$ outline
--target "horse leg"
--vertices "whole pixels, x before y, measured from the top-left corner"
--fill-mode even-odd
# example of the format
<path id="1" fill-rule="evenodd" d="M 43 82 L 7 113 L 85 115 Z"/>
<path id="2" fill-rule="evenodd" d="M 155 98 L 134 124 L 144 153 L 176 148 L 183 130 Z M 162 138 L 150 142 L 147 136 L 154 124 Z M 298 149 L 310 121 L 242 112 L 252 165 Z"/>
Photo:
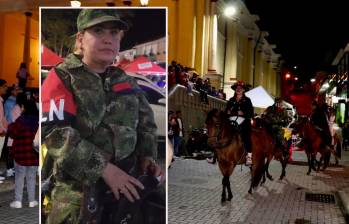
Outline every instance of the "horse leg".
<path id="1" fill-rule="evenodd" d="M 335 155 L 335 164 L 336 166 L 340 163 L 339 162 L 337 155 Z"/>
<path id="2" fill-rule="evenodd" d="M 221 202 L 225 202 L 226 200 L 226 176 L 224 176 L 222 180 L 222 184 L 223 188 L 221 198 Z"/>
<path id="3" fill-rule="evenodd" d="M 318 164 L 317 171 L 321 171 L 320 170 L 321 163 L 322 163 L 324 158 L 323 155 L 321 155 L 319 163 L 318 162 L 317 166 Z"/>
<path id="4" fill-rule="evenodd" d="M 308 170 L 307 175 L 310 175 L 313 164 L 312 163 L 312 158 L 310 154 L 307 154 L 308 166 Z"/>
<path id="5" fill-rule="evenodd" d="M 265 170 L 267 178 L 271 181 L 273 181 L 273 177 L 272 176 L 269 172 L 269 166 L 271 159 L 271 158 L 267 160 Z"/>
<path id="6" fill-rule="evenodd" d="M 260 185 L 263 185 L 265 183 L 266 179 L 266 172 L 264 172 L 264 174 L 262 176 L 262 180 Z"/>
<path id="7" fill-rule="evenodd" d="M 252 171 L 252 167 L 250 167 L 251 177 L 251 182 L 250 187 L 248 191 L 249 194 L 252 194 L 253 182 L 253 176 Z"/>
<path id="8" fill-rule="evenodd" d="M 251 179 L 251 184 L 249 189 L 248 192 L 250 194 L 252 194 L 252 190 L 253 186 L 252 180 Z"/>
<path id="9" fill-rule="evenodd" d="M 329 162 L 327 158 L 325 156 L 324 161 L 323 170 L 322 168 L 323 172 L 327 167 Z"/>
<path id="10" fill-rule="evenodd" d="M 331 150 L 331 152 L 335 159 L 335 165 L 338 165 L 339 163 L 337 154 L 335 150 L 337 146 L 336 144 L 334 147 L 335 148 Z"/>
<path id="11" fill-rule="evenodd" d="M 316 160 L 316 155 L 311 155 L 311 165 L 313 170 L 316 171 L 317 171 L 316 165 L 319 165 L 320 164 L 319 161 Z"/>
<path id="12" fill-rule="evenodd" d="M 234 197 L 233 196 L 231 189 L 230 183 L 229 176 L 226 176 L 226 185 L 228 193 L 228 197 L 227 200 L 230 201 L 232 201 L 230 200 Z"/>
<path id="13" fill-rule="evenodd" d="M 266 176 L 269 180 L 273 181 L 273 179 L 271 175 L 270 174 L 268 169 L 269 169 L 270 160 L 268 159 L 264 167 L 264 169 L 262 179 L 261 185 L 265 183 L 266 179 Z"/>
<path id="14" fill-rule="evenodd" d="M 280 162 L 282 166 L 282 172 L 279 179 L 281 180 L 285 177 L 286 173 L 285 171 L 287 163 L 288 158 L 287 160 L 287 158 L 284 158 L 280 159 Z"/>
<path id="15" fill-rule="evenodd" d="M 327 154 L 325 153 L 324 157 L 324 161 L 323 170 L 325 170 L 328 166 L 330 161 L 331 153 Z"/>

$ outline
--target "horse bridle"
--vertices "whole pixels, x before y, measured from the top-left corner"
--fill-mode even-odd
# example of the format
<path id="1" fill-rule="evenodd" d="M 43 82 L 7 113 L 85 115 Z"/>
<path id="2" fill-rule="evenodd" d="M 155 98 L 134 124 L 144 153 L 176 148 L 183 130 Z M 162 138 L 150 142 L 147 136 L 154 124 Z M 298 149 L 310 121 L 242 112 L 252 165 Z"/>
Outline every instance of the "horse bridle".
<path id="1" fill-rule="evenodd" d="M 218 130 L 217 131 L 218 134 L 214 136 L 208 137 L 208 139 L 215 138 L 215 143 L 217 146 L 214 147 L 216 148 L 223 148 L 230 144 L 232 140 L 233 139 L 231 139 L 225 143 L 221 143 L 219 142 L 221 134 L 222 134 L 221 123 L 222 122 L 214 122 L 214 124 Z M 218 145 L 220 144 L 221 144 L 223 145 Z"/>
<path id="2" fill-rule="evenodd" d="M 220 122 L 216 121 L 218 122 L 213 122 L 213 125 L 217 128 L 217 132 L 218 134 L 214 136 L 208 137 L 208 139 L 214 138 L 216 139 L 215 143 L 218 143 L 219 136 L 221 135 L 221 127 L 220 129 L 221 125 L 221 122 Z"/>

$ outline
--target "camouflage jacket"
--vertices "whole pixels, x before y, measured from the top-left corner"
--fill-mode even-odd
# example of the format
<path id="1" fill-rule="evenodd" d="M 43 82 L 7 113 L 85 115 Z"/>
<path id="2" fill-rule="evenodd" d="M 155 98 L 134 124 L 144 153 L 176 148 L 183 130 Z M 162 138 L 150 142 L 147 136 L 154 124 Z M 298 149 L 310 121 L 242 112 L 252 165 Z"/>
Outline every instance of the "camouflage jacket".
<path id="1" fill-rule="evenodd" d="M 78 56 L 72 54 L 67 57 L 65 61 L 50 72 L 42 87 L 42 136 L 48 150 L 48 155 L 54 159 L 54 173 L 67 176 L 78 183 L 84 184 L 95 183 L 101 175 L 103 169 L 111 159 L 115 162 L 119 161 L 133 154 L 140 157 L 149 156 L 155 158 L 157 145 L 156 136 L 156 127 L 153 112 L 140 88 L 133 79 L 118 68 L 111 66 L 102 74 L 98 74 L 88 69 Z"/>
<path id="2" fill-rule="evenodd" d="M 273 126 L 283 127 L 287 126 L 291 119 L 288 115 L 287 111 L 284 108 L 278 109 L 275 105 L 268 107 L 265 112 L 263 117 L 265 122 Z"/>

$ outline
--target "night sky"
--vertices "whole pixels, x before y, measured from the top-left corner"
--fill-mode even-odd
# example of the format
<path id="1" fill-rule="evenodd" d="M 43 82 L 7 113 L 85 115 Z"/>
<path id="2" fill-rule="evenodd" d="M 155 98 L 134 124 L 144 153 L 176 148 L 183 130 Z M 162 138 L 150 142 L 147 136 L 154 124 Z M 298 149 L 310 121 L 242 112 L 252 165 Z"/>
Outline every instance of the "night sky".
<path id="1" fill-rule="evenodd" d="M 121 44 L 121 50 L 130 48 L 137 44 L 139 44 L 154 40 L 158 38 L 165 37 L 166 33 L 166 9 L 136 9 L 131 11 L 135 12 L 134 13 L 134 17 L 129 19 L 129 22 L 132 24 L 129 30 L 126 34 Z"/>
<path id="2" fill-rule="evenodd" d="M 275 52 L 281 54 L 283 58 L 290 67 L 298 66 L 297 73 L 299 73 L 301 79 L 307 79 L 312 76 L 316 71 L 333 69 L 330 65 L 340 48 L 344 48 L 349 41 L 349 12 L 348 14 L 349 5 L 347 0 L 333 0 L 329 1 L 319 0 L 246 0 L 244 1 L 251 14 L 258 14 L 261 20 L 257 23 L 260 28 L 269 32 L 269 36 L 266 38 L 270 44 L 277 44 Z"/>

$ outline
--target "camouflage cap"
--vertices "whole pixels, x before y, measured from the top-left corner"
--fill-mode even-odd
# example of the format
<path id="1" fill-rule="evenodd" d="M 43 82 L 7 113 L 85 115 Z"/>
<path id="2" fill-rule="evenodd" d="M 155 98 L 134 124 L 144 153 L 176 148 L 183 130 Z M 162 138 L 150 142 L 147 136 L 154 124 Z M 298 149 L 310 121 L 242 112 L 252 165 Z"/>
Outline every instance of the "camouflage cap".
<path id="1" fill-rule="evenodd" d="M 121 20 L 115 9 L 83 9 L 79 14 L 77 20 L 77 28 L 79 32 L 95 25 L 106 22 L 113 22 L 122 30 L 127 30 L 128 26 L 125 22 Z"/>

